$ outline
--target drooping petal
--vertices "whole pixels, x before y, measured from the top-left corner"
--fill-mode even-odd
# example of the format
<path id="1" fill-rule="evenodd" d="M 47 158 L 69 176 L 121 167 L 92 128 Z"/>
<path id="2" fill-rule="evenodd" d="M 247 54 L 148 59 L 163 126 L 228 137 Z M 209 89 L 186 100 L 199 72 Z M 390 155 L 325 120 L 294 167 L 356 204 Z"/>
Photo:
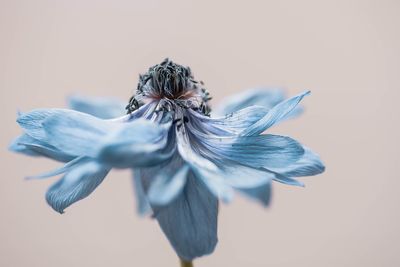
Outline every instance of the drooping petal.
<path id="1" fill-rule="evenodd" d="M 251 199 L 255 200 L 260 203 L 264 206 L 266 207 L 270 204 L 271 196 L 271 182 L 264 184 L 257 187 L 247 188 L 242 188 L 238 191 L 240 192 Z"/>
<path id="2" fill-rule="evenodd" d="M 126 111 L 125 110 L 125 106 L 124 102 L 114 98 L 110 97 L 87 97 L 79 95 L 73 95 L 68 98 L 68 106 L 72 109 L 81 112 L 89 114 L 102 119 L 110 119 L 118 117 L 125 115 Z"/>
<path id="3" fill-rule="evenodd" d="M 180 155 L 183 159 L 191 168 L 197 177 L 200 178 L 213 194 L 224 201 L 227 202 L 231 201 L 233 197 L 233 191 L 232 187 L 225 183 L 218 167 L 211 161 L 195 152 L 192 147 L 193 143 L 190 142 L 189 137 L 184 127 L 176 129 L 177 137 L 177 147 Z"/>
<path id="4" fill-rule="evenodd" d="M 325 171 L 325 167 L 319 156 L 314 152 L 310 148 L 304 147 L 305 151 L 304 155 L 300 159 L 294 163 L 286 167 L 287 168 L 275 169 L 274 171 L 278 172 L 285 176 L 290 177 L 295 177 L 310 176 L 319 174 Z"/>
<path id="5" fill-rule="evenodd" d="M 141 180 L 141 170 L 139 169 L 134 169 L 133 171 L 133 175 L 132 180 L 135 194 L 136 198 L 136 203 L 137 211 L 140 216 L 144 216 L 151 212 L 151 207 L 143 187 Z"/>
<path id="6" fill-rule="evenodd" d="M 60 167 L 42 174 L 38 175 L 30 176 L 26 178 L 29 179 L 40 179 L 47 178 L 62 174 L 68 172 L 77 166 L 79 166 L 86 162 L 89 162 L 90 160 L 89 158 L 85 157 L 76 157 L 76 158 L 68 162 L 64 165 Z"/>
<path id="7" fill-rule="evenodd" d="M 110 170 L 93 161 L 82 164 L 73 169 L 62 178 L 50 187 L 46 194 L 46 199 L 49 205 L 55 210 L 60 213 L 63 213 L 65 208 L 78 201 L 86 197 L 95 190 L 97 186 L 101 183 L 109 171 Z"/>
<path id="8" fill-rule="evenodd" d="M 154 179 L 149 189 L 148 194 L 149 199 L 152 204 L 157 205 L 166 205 L 179 196 L 183 189 L 186 183 L 189 169 L 189 166 L 185 164 L 178 169 L 167 169 L 164 171 L 159 173 Z M 173 171 L 173 174 L 170 172 Z"/>
<path id="9" fill-rule="evenodd" d="M 56 114 L 46 119 L 43 123 L 43 128 L 46 134 L 46 141 L 66 153 L 79 156 L 84 155 L 92 156 L 93 146 L 98 143 L 115 128 L 121 124 L 114 123 L 99 119 L 91 115 L 74 111 L 67 110 L 62 114 Z"/>
<path id="10" fill-rule="evenodd" d="M 160 125 L 144 119 L 137 119 L 137 120 L 124 124 L 114 131 L 101 141 L 94 155 L 100 162 L 118 168 L 146 167 L 158 164 L 170 158 L 174 152 L 175 145 L 172 139 L 168 138 L 169 129 L 171 124 L 168 122 Z"/>
<path id="11" fill-rule="evenodd" d="M 57 115 L 64 114 L 68 111 L 64 109 L 36 109 L 32 111 L 27 113 L 20 113 L 17 118 L 17 122 L 25 131 L 28 135 L 38 140 L 42 140 L 46 139 L 46 134 L 43 127 L 43 122 L 50 117 Z"/>
<path id="12" fill-rule="evenodd" d="M 14 152 L 21 153 L 31 156 L 42 156 L 50 158 L 56 160 L 56 161 L 67 162 L 75 158 L 73 156 L 65 153 L 50 145 L 40 141 L 26 134 L 22 134 L 22 135 L 16 138 L 9 147 L 10 150 Z"/>
<path id="13" fill-rule="evenodd" d="M 308 91 L 303 93 L 282 102 L 278 104 L 268 111 L 268 113 L 261 119 L 249 127 L 243 130 L 240 134 L 243 136 L 249 136 L 256 135 L 260 134 L 273 125 L 279 122 L 284 119 L 295 109 L 298 104 L 306 95 L 310 94 L 310 91 Z"/>
<path id="14" fill-rule="evenodd" d="M 217 233 L 218 200 L 205 186 L 201 181 L 190 172 L 187 178 L 187 181 L 182 191 L 175 200 L 166 206 L 153 206 L 154 216 L 173 247 L 180 258 L 189 261 L 197 257 L 209 254 L 213 252 L 218 240 Z M 153 173 L 147 173 L 141 178 L 143 180 L 154 175 Z"/>
<path id="15" fill-rule="evenodd" d="M 295 186 L 304 187 L 304 183 L 295 179 L 282 175 L 278 174 L 277 173 L 273 181 L 276 181 L 285 184 Z"/>

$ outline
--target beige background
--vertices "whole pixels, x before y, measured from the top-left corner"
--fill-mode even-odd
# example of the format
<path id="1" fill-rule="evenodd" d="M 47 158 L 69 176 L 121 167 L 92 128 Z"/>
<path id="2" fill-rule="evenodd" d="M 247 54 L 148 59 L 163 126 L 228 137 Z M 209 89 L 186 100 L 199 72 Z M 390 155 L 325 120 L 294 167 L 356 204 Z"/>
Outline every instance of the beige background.
<path id="1" fill-rule="evenodd" d="M 307 109 L 302 117 L 274 128 L 271 132 L 291 135 L 319 152 L 327 165 L 327 172 L 321 176 L 304 179 L 307 188 L 296 188 L 275 184 L 272 207 L 267 210 L 238 196 L 230 206 L 223 205 L 220 213 L 219 232 L 220 241 L 214 255 L 197 260 L 196 266 L 329 266 L 400 266 L 400 224 L 399 137 L 400 2 L 396 1 L 167 1 L 158 0 L 126 1 L 42 0 L 38 1 L 0 0 L 0 101 L 1 109 L 0 250 L 0 266 L 177 266 L 176 256 L 155 222 L 149 219 L 139 219 L 134 212 L 134 203 L 128 171 L 112 172 L 93 195 L 70 208 L 61 216 L 50 209 L 44 201 L 45 190 L 54 180 L 25 182 L 23 176 L 40 173 L 58 165 L 48 160 L 29 158 L 7 152 L 5 147 L 20 131 L 15 122 L 16 109 L 26 111 L 38 107 L 63 107 L 68 94 L 77 92 L 88 95 L 112 95 L 128 100 L 136 84 L 138 75 L 167 56 L 182 64 L 190 65 L 198 78 L 204 80 L 216 103 L 224 96 L 252 86 L 286 86 L 291 96 L 309 88 L 313 94 L 303 102 Z"/>

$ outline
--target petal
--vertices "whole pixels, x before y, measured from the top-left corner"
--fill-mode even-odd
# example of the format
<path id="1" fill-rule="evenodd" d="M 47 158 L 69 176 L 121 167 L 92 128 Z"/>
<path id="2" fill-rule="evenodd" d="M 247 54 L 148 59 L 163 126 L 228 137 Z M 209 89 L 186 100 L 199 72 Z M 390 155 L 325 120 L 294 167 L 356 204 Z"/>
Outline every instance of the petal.
<path id="1" fill-rule="evenodd" d="M 277 174 L 273 181 L 276 181 L 285 184 L 295 186 L 304 187 L 304 183 L 302 183 L 302 182 L 292 178 Z"/>
<path id="2" fill-rule="evenodd" d="M 150 202 L 154 205 L 166 205 L 179 196 L 180 193 L 182 192 L 187 180 L 187 175 L 189 170 L 189 166 L 185 164 L 178 169 L 166 169 L 165 171 L 161 172 L 154 178 L 148 191 L 148 195 Z"/>
<path id="3" fill-rule="evenodd" d="M 261 119 L 252 125 L 241 132 L 241 136 L 249 136 L 256 135 L 260 134 L 273 125 L 279 122 L 284 119 L 295 109 L 298 104 L 306 95 L 310 94 L 310 91 L 308 91 L 303 93 L 282 102 L 275 106 Z"/>
<path id="4" fill-rule="evenodd" d="M 179 257 L 190 262 L 194 258 L 209 254 L 213 252 L 218 241 L 217 234 L 218 201 L 216 197 L 211 194 L 201 181 L 196 178 L 193 174 L 189 174 L 187 181 L 182 193 L 172 202 L 168 205 L 163 207 L 153 207 L 155 213 L 155 217 L 159 223 L 163 231 L 174 248 Z"/>
<path id="5" fill-rule="evenodd" d="M 175 147 L 174 138 L 168 135 L 171 123 L 166 123 L 160 125 L 144 119 L 138 119 L 124 124 L 114 131 L 101 141 L 95 151 L 94 156 L 101 162 L 117 168 L 121 168 L 144 167 L 158 164 L 170 158 L 174 152 Z"/>
<path id="6" fill-rule="evenodd" d="M 239 190 L 242 193 L 249 198 L 257 201 L 266 207 L 270 204 L 271 196 L 271 182 L 270 182 L 260 186 L 251 188 L 243 188 Z"/>
<path id="7" fill-rule="evenodd" d="M 90 161 L 90 159 L 86 157 L 78 157 L 70 161 L 61 167 L 55 169 L 51 171 L 38 175 L 30 176 L 26 178 L 28 179 L 40 179 L 47 178 L 62 174 L 71 170 L 77 166 L 81 165 L 86 162 Z"/>
<path id="8" fill-rule="evenodd" d="M 219 118 L 211 118 L 204 115 L 198 112 L 192 110 L 188 110 L 188 114 L 191 119 L 190 121 L 194 126 L 200 130 L 204 128 L 211 133 L 219 136 L 224 135 L 233 135 L 238 134 L 242 132 L 256 123 L 266 116 L 269 111 L 267 108 L 259 106 L 251 106 Z M 201 126 L 195 124 L 200 122 Z"/>
<path id="9" fill-rule="evenodd" d="M 184 127 L 180 127 L 182 128 L 176 130 L 177 136 L 177 145 L 179 153 L 185 162 L 187 162 L 197 177 L 200 178 L 213 194 L 224 201 L 227 202 L 231 201 L 233 197 L 233 189 L 229 185 L 224 182 L 223 177 L 217 165 L 216 165 L 205 157 L 203 157 L 193 150 L 186 131 Z"/>
<path id="10" fill-rule="evenodd" d="M 304 155 L 297 161 L 286 168 L 273 170 L 280 173 L 285 176 L 291 177 L 295 177 L 310 176 L 319 174 L 325 171 L 325 167 L 319 156 L 307 147 L 304 147 L 305 151 Z"/>
<path id="11" fill-rule="evenodd" d="M 50 145 L 33 138 L 27 134 L 23 134 L 16 138 L 9 147 L 10 150 L 14 152 L 21 153 L 31 156 L 42 156 L 50 158 L 56 160 L 56 161 L 67 162 L 75 158 L 74 157 L 65 153 Z"/>
<path id="12" fill-rule="evenodd" d="M 73 95 L 68 98 L 68 106 L 72 109 L 81 112 L 89 114 L 102 119 L 109 119 L 118 117 L 122 116 L 126 114 L 124 102 L 110 97 L 86 97 L 78 95 Z"/>
<path id="13" fill-rule="evenodd" d="M 52 116 L 59 114 L 65 114 L 67 110 L 61 109 L 36 109 L 32 111 L 27 113 L 20 113 L 17 118 L 17 122 L 25 131 L 28 135 L 36 139 L 41 140 L 45 139 L 46 135 L 42 125 L 45 120 Z"/>
<path id="14" fill-rule="evenodd" d="M 86 197 L 95 190 L 97 186 L 101 183 L 110 170 L 107 169 L 95 162 L 91 161 L 92 162 L 87 162 L 73 169 L 69 172 L 61 179 L 50 187 L 46 194 L 46 199 L 49 205 L 55 210 L 60 213 L 63 213 L 65 208 L 78 201 Z"/>
<path id="15" fill-rule="evenodd" d="M 224 98 L 219 105 L 215 108 L 214 114 L 223 115 L 235 112 L 247 107 L 254 106 L 261 106 L 269 109 L 285 99 L 285 95 L 283 90 L 279 88 L 255 88 L 257 89 L 252 89 L 241 92 L 228 97 Z"/>
<path id="16" fill-rule="evenodd" d="M 141 179 L 141 173 L 140 169 L 135 169 L 133 175 L 132 179 L 136 198 L 136 201 L 137 211 L 139 215 L 144 216 L 151 212 L 151 208 L 142 184 Z"/>
<path id="17" fill-rule="evenodd" d="M 302 145 L 295 140 L 289 137 L 269 134 L 265 135 L 251 136 L 227 137 L 216 137 L 200 133 L 190 125 L 188 125 L 189 130 L 196 136 L 199 143 L 200 143 L 210 151 L 209 155 L 216 160 L 226 159 L 256 168 L 274 168 L 285 167 L 297 161 L 303 156 L 304 152 Z"/>
<path id="18" fill-rule="evenodd" d="M 46 136 L 45 140 L 62 151 L 69 154 L 79 156 L 83 155 L 92 156 L 93 154 L 93 146 L 100 142 L 106 135 L 120 124 L 102 120 L 88 114 L 83 113 L 70 110 L 66 110 L 61 114 L 56 114 L 49 117 L 42 123 Z"/>

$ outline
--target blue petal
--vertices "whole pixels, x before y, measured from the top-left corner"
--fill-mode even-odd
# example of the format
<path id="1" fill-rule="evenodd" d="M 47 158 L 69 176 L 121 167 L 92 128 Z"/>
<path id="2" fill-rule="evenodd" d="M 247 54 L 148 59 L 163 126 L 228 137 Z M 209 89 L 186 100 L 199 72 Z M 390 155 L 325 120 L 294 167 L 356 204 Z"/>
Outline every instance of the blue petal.
<path id="1" fill-rule="evenodd" d="M 140 216 L 144 216 L 151 212 L 152 210 L 150 204 L 148 200 L 141 181 L 141 170 L 139 169 L 134 169 L 133 174 L 132 180 L 134 188 L 136 199 L 136 201 L 137 211 Z"/>
<path id="2" fill-rule="evenodd" d="M 73 169 L 69 172 L 61 179 L 50 187 L 46 194 L 46 199 L 49 205 L 55 210 L 60 213 L 63 213 L 65 208 L 78 201 L 86 197 L 95 190 L 97 186 L 101 183 L 109 171 L 110 170 L 103 167 L 97 163 L 92 161 L 93 162 L 87 162 Z"/>
<path id="3" fill-rule="evenodd" d="M 155 217 L 159 223 L 163 231 L 174 248 L 179 257 L 185 260 L 189 261 L 197 257 L 209 254 L 213 252 L 218 241 L 217 234 L 218 201 L 216 197 L 212 195 L 202 182 L 192 175 L 189 175 L 185 186 L 180 196 L 168 205 L 163 207 L 153 207 L 155 213 Z"/>
<path id="4" fill-rule="evenodd" d="M 274 181 L 276 181 L 285 184 L 295 186 L 304 187 L 304 183 L 302 183 L 302 182 L 292 178 L 284 176 L 285 175 L 276 174 L 276 178 L 275 176 Z"/>
<path id="5" fill-rule="evenodd" d="M 302 145 L 290 137 L 266 134 L 268 135 L 231 137 L 217 138 L 203 136 L 203 138 L 199 138 L 199 141 L 216 155 L 210 157 L 217 159 L 226 159 L 238 162 L 240 164 L 242 164 L 256 168 L 274 168 L 285 167 L 299 160 L 303 156 L 304 152 Z"/>
<path id="6" fill-rule="evenodd" d="M 184 165 L 178 169 L 172 169 L 171 166 L 164 171 L 157 174 L 157 175 L 152 182 L 148 192 L 149 201 L 154 205 L 166 205 L 179 196 L 180 193 L 182 192 L 187 180 L 187 176 L 189 169 L 189 165 Z"/>
<path id="7" fill-rule="evenodd" d="M 125 109 L 125 105 L 122 101 L 109 97 L 86 97 L 78 95 L 74 95 L 68 98 L 68 105 L 71 109 L 92 115 L 99 118 L 104 119 L 109 119 L 118 117 L 122 116 L 126 113 Z"/>
<path id="8" fill-rule="evenodd" d="M 93 156 L 93 147 L 109 134 L 119 124 L 99 119 L 88 114 L 78 112 L 69 110 L 65 110 L 62 114 L 56 114 L 46 119 L 43 123 L 43 129 L 45 130 L 47 141 L 54 146 L 66 153 L 77 156 L 84 155 Z"/>
<path id="9" fill-rule="evenodd" d="M 304 155 L 300 159 L 294 163 L 290 165 L 285 168 L 279 169 L 275 169 L 274 171 L 278 172 L 285 176 L 290 177 L 295 177 L 310 176 L 319 174 L 325 171 L 325 167 L 319 156 L 307 147 L 304 147 L 305 151 Z"/>
<path id="10" fill-rule="evenodd" d="M 169 140 L 168 134 L 171 123 L 166 123 L 161 125 L 142 119 L 138 119 L 136 120 L 125 124 L 120 127 L 111 134 L 100 143 L 94 156 L 101 162 L 117 168 L 145 167 L 158 164 L 170 158 L 174 152 L 175 144 Z"/>
<path id="11" fill-rule="evenodd" d="M 219 118 L 211 118 L 192 110 L 188 110 L 190 118 L 191 116 L 193 123 L 196 127 L 196 123 L 200 122 L 201 126 L 196 128 L 200 129 L 198 130 L 204 129 L 209 131 L 209 133 L 219 136 L 224 135 L 234 135 L 239 134 L 259 121 L 267 115 L 269 111 L 267 108 L 259 106 L 251 106 Z"/>
<path id="12" fill-rule="evenodd" d="M 17 118 L 17 122 L 25 131 L 28 135 L 38 140 L 42 140 L 46 139 L 46 134 L 43 127 L 43 122 L 50 117 L 56 115 L 65 114 L 68 110 L 60 109 L 37 109 L 27 113 L 20 113 Z"/>
<path id="13" fill-rule="evenodd" d="M 224 201 L 227 202 L 231 201 L 233 197 L 233 189 L 224 181 L 219 168 L 211 161 L 195 152 L 192 147 L 190 142 L 189 137 L 184 127 L 182 127 L 176 131 L 177 135 L 177 145 L 179 153 L 185 162 L 187 162 L 197 177 L 200 178 L 213 194 Z"/>
<path id="14" fill-rule="evenodd" d="M 38 179 L 47 178 L 62 174 L 71 170 L 77 166 L 81 165 L 86 162 L 90 161 L 90 159 L 86 157 L 78 157 L 70 161 L 61 167 L 55 169 L 51 171 L 38 175 L 30 176 L 26 178 L 28 179 Z"/>
<path id="15" fill-rule="evenodd" d="M 59 161 L 63 162 L 67 162 L 75 158 L 74 157 L 65 153 L 50 145 L 33 138 L 27 134 L 23 134 L 16 138 L 9 147 L 10 150 L 18 153 L 22 153 L 26 155 L 33 156 L 42 156 L 50 158 Z"/>
<path id="16" fill-rule="evenodd" d="M 239 190 L 242 193 L 249 198 L 257 201 L 266 207 L 270 204 L 271 196 L 271 182 L 270 182 L 257 187 L 249 188 L 243 188 Z"/>
<path id="17" fill-rule="evenodd" d="M 261 119 L 252 125 L 241 132 L 241 136 L 249 136 L 256 135 L 260 134 L 273 125 L 281 121 L 287 117 L 296 107 L 301 100 L 305 96 L 311 93 L 308 91 L 296 96 L 282 102 L 275 106 Z"/>
<path id="18" fill-rule="evenodd" d="M 223 99 L 213 112 L 214 114 L 223 115 L 232 113 L 240 110 L 247 107 L 254 106 L 261 106 L 269 109 L 285 99 L 285 95 L 283 90 L 279 88 L 257 88 L 255 89 L 250 89 L 230 96 Z"/>

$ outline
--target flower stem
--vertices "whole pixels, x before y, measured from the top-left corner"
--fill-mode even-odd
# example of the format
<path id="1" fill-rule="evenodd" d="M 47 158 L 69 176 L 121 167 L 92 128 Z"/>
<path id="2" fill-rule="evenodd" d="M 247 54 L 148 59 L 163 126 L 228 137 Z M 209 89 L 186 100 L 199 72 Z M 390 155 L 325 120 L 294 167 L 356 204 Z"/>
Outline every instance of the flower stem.
<path id="1" fill-rule="evenodd" d="M 181 267 L 193 267 L 193 265 L 192 261 L 185 261 L 181 259 L 180 261 L 181 263 Z"/>

